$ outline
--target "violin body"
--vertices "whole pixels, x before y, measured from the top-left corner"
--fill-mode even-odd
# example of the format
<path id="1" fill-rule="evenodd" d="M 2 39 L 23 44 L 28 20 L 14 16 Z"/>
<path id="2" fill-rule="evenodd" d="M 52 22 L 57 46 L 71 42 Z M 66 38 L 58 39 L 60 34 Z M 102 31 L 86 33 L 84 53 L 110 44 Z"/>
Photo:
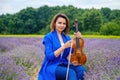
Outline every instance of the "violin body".
<path id="1" fill-rule="evenodd" d="M 84 40 L 81 38 L 77 38 L 77 37 L 73 39 L 73 52 L 74 50 L 73 54 L 71 54 L 70 62 L 74 64 L 80 65 L 84 65 L 86 63 L 87 59 L 86 53 L 85 55 L 83 51 L 84 44 Z M 78 32 L 78 23 L 76 19 L 75 21 L 74 24 L 75 22 L 76 32 Z"/>
<path id="2" fill-rule="evenodd" d="M 71 57 L 70 62 L 73 63 L 77 63 L 79 65 L 84 65 L 86 63 L 87 59 L 86 53 L 85 55 L 83 51 L 84 44 L 84 40 L 82 38 L 78 39 L 80 43 L 76 43 L 76 40 L 77 38 L 72 39 L 74 40 L 73 46 L 74 52 L 75 53 L 71 54 Z M 79 48 L 79 46 L 80 46 L 80 47 Z"/>

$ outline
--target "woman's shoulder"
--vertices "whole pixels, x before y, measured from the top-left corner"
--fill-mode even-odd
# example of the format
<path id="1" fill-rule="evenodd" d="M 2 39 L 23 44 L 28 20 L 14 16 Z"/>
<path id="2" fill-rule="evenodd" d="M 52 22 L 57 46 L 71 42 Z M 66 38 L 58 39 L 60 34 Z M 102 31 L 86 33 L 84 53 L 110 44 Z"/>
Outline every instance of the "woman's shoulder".
<path id="1" fill-rule="evenodd" d="M 53 35 L 52 34 L 50 31 L 49 33 L 45 34 L 44 38 L 48 37 L 46 38 L 48 38 Z"/>
<path id="2" fill-rule="evenodd" d="M 44 37 L 44 39 L 47 38 L 48 39 L 52 39 L 53 35 L 54 36 L 53 32 L 51 32 L 47 33 Z"/>
<path id="3" fill-rule="evenodd" d="M 51 32 L 50 32 L 46 34 L 45 35 L 43 38 L 43 43 L 46 42 L 53 40 L 51 38 Z"/>

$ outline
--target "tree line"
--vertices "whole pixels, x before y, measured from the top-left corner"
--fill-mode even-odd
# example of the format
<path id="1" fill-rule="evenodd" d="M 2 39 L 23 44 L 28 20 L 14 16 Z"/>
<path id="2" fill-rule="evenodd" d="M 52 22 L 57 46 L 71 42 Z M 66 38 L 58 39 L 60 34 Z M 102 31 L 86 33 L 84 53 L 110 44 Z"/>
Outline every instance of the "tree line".
<path id="1" fill-rule="evenodd" d="M 93 8 L 89 9 L 83 9 L 75 7 L 71 5 L 67 6 L 60 6 L 50 7 L 46 5 L 43 6 L 38 8 L 36 8 L 28 7 L 14 14 L 1 14 L 0 17 L 0 34 L 45 34 L 50 31 L 50 23 L 54 15 L 58 13 L 62 13 L 66 14 L 69 18 L 70 19 L 70 23 L 71 27 L 70 28 L 70 32 L 68 33 L 72 34 L 75 30 L 75 28 L 73 26 L 74 20 L 77 19 L 79 24 L 77 25 L 79 25 L 78 29 L 84 34 L 94 34 L 111 35 L 120 35 L 120 10 L 116 9 L 112 10 L 110 8 L 104 7 L 106 8 L 97 9 Z"/>

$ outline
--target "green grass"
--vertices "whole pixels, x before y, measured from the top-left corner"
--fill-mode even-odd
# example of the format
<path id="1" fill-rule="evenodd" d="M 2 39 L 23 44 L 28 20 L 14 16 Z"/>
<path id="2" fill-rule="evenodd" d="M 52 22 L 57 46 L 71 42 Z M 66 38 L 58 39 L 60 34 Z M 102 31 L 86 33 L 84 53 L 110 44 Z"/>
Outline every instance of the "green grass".
<path id="1" fill-rule="evenodd" d="M 107 35 L 83 35 L 83 37 L 88 38 L 107 38 L 116 39 L 120 39 L 120 36 Z"/>
<path id="2" fill-rule="evenodd" d="M 120 36 L 107 35 L 82 35 L 84 39 L 85 38 L 100 38 L 113 39 L 120 39 Z M 74 37 L 74 35 L 71 35 L 71 37 Z"/>
<path id="3" fill-rule="evenodd" d="M 108 38 L 113 39 L 120 39 L 120 36 L 106 35 L 82 35 L 84 39 L 85 38 L 107 38 L 110 39 Z M 32 34 L 18 34 L 20 35 L 16 34 L 14 35 L 0 35 L 0 37 L 35 37 L 39 38 L 40 36 L 40 38 L 44 37 L 44 35 Z M 70 36 L 74 38 L 74 35 L 70 35 Z"/>

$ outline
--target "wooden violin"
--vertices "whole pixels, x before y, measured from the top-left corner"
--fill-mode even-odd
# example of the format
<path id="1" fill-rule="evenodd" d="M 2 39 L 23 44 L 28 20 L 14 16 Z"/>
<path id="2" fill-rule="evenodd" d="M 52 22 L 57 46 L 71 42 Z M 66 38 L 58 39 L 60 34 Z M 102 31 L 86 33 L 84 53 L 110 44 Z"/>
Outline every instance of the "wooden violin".
<path id="1" fill-rule="evenodd" d="M 72 45 L 73 49 L 73 54 L 71 54 L 71 58 L 70 61 L 71 63 L 75 63 L 76 64 L 77 63 L 79 65 L 84 65 L 86 63 L 87 59 L 87 57 L 85 53 L 84 55 L 83 49 L 84 45 L 84 41 L 83 38 L 77 38 L 77 37 L 73 39 L 73 47 Z M 77 18 L 74 23 L 74 24 L 76 28 L 76 32 L 78 32 L 78 25 Z"/>

